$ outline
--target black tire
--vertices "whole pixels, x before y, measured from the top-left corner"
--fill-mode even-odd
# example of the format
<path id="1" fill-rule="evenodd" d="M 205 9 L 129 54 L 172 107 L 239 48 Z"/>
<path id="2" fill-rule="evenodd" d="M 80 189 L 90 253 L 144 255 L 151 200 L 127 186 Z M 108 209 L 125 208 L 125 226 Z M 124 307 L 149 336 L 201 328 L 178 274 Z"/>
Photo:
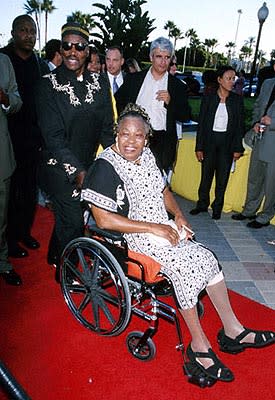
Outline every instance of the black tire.
<path id="1" fill-rule="evenodd" d="M 156 351 L 156 347 L 152 339 L 150 338 L 147 339 L 146 343 L 139 347 L 138 344 L 140 339 L 143 335 L 143 332 L 137 331 L 136 331 L 129 333 L 126 339 L 127 347 L 129 352 L 136 358 L 137 358 L 142 361 L 147 361 L 151 360 L 155 357 Z"/>
<path id="2" fill-rule="evenodd" d="M 127 281 L 120 265 L 110 251 L 102 244 L 94 239 L 83 237 L 71 241 L 66 247 L 62 255 L 60 268 L 61 284 L 62 291 L 67 305 L 77 320 L 87 328 L 100 335 L 111 336 L 119 335 L 127 326 L 131 315 L 131 298 Z"/>

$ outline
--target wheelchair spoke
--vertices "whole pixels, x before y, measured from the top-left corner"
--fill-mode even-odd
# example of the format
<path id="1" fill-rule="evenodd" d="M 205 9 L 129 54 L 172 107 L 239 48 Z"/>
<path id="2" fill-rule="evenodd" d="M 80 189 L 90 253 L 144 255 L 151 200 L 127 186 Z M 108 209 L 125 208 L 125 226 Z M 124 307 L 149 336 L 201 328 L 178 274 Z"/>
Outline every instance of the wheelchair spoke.
<path id="1" fill-rule="evenodd" d="M 100 264 L 100 261 L 98 257 L 97 256 L 94 260 L 93 265 L 93 267 L 91 271 L 91 278 L 92 282 L 93 282 L 97 281 L 98 277 L 99 268 Z"/>
<path id="2" fill-rule="evenodd" d="M 80 313 L 82 313 L 88 305 L 90 301 L 90 297 L 89 294 L 86 294 L 86 295 L 80 304 L 77 309 Z"/>
<path id="3" fill-rule="evenodd" d="M 99 317 L 99 307 L 98 303 L 95 298 L 94 301 L 91 302 L 92 310 L 92 314 L 93 314 L 95 326 L 96 330 L 100 330 Z"/>
<path id="4" fill-rule="evenodd" d="M 83 283 L 84 282 L 83 275 L 75 266 L 69 258 L 65 258 L 64 263 L 66 263 L 71 274 L 77 277 L 77 279 Z"/>
<path id="5" fill-rule="evenodd" d="M 78 284 L 73 283 L 70 283 L 66 284 L 67 289 L 70 293 L 77 294 L 85 294 L 87 292 L 87 288 L 86 290 L 85 286 Z"/>
<path id="6" fill-rule="evenodd" d="M 83 250 L 83 249 L 78 248 L 77 251 L 77 255 L 78 253 L 79 260 L 84 272 L 84 276 L 87 278 L 90 278 L 90 269 L 85 257 Z"/>
<path id="7" fill-rule="evenodd" d="M 93 303 L 94 317 L 95 317 L 96 327 L 98 329 L 100 329 L 99 320 L 99 314 L 98 316 L 99 308 L 100 308 L 110 323 L 110 324 L 114 325 L 115 321 L 107 305 L 100 296 L 95 296 Z"/>

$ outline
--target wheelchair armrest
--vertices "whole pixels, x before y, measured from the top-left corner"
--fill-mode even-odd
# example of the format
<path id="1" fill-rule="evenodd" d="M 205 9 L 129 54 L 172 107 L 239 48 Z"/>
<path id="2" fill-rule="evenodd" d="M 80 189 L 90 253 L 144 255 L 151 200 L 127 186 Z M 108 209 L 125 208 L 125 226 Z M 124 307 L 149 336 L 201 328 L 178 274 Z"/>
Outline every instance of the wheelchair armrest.
<path id="1" fill-rule="evenodd" d="M 92 225 L 88 227 L 90 231 L 94 232 L 100 236 L 110 239 L 115 242 L 116 241 L 120 241 L 124 240 L 123 235 L 119 232 L 113 231 L 109 231 L 102 229 L 98 228 L 96 225 Z"/>

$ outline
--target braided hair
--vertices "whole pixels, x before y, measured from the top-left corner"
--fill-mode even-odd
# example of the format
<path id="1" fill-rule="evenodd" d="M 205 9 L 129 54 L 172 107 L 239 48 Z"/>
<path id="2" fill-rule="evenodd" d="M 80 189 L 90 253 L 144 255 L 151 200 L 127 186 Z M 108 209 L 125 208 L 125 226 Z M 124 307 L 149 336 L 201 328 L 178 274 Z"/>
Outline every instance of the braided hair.
<path id="1" fill-rule="evenodd" d="M 119 130 L 120 124 L 126 117 L 133 117 L 140 118 L 143 120 L 145 127 L 145 132 L 147 137 L 153 136 L 152 135 L 152 127 L 150 121 L 149 115 L 146 113 L 145 109 L 140 106 L 137 104 L 132 103 L 128 103 L 124 110 L 121 112 L 116 123 L 114 128 L 115 134 L 116 135 L 117 135 Z"/>

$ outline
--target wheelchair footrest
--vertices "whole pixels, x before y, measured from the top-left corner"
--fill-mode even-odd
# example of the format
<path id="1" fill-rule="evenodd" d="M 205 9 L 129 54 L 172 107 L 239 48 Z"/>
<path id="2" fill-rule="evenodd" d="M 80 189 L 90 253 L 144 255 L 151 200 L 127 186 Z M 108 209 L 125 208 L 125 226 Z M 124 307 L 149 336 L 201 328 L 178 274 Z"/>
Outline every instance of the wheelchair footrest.
<path id="1" fill-rule="evenodd" d="M 202 388 L 209 387 L 213 386 L 217 381 L 217 380 L 213 378 L 208 376 L 194 363 L 190 361 L 184 363 L 183 368 L 184 373 L 188 378 L 188 382 L 189 382 L 198 386 Z"/>

